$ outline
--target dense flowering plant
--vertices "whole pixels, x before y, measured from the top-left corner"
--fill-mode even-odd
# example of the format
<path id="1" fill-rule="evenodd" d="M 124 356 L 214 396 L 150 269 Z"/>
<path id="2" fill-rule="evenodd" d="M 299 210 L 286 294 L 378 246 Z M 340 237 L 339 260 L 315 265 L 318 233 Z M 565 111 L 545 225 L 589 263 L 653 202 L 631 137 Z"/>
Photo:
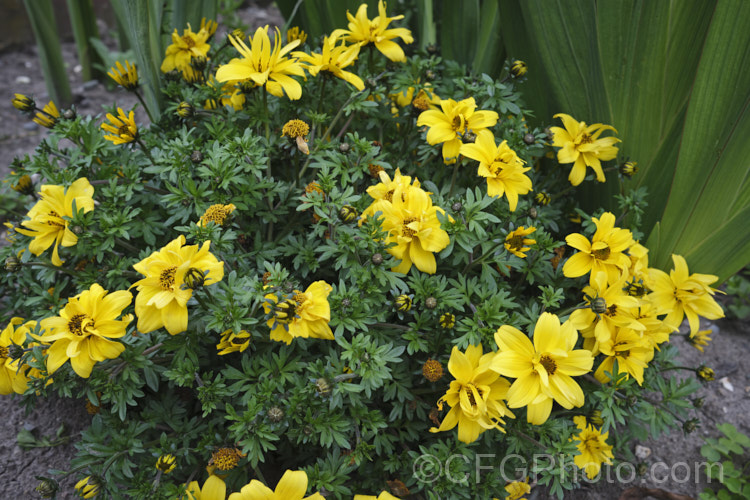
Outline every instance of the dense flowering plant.
<path id="1" fill-rule="evenodd" d="M 364 5 L 319 46 L 306 46 L 299 30 L 286 36 L 262 26 L 249 37 L 234 29 L 226 40 L 214 41 L 215 22 L 174 32 L 163 62 L 166 111 L 156 123 L 142 123 L 140 110 L 117 109 L 97 118 L 59 112 L 52 102 L 39 111 L 32 98 L 16 94 L 12 105 L 53 130 L 34 155 L 16 159 L 8 185 L 26 208 L 10 225 L 7 245 L 0 250 L 6 271 L 0 280 L 0 393 L 21 393 L 28 401 L 51 392 L 86 398 L 93 415 L 71 467 L 83 497 L 219 500 L 353 498 L 520 498 L 544 484 L 558 495 L 627 458 L 630 441 L 689 421 L 690 395 L 700 383 L 696 377 L 676 378 L 675 347 L 702 348 L 711 340 L 698 319 L 722 317 L 710 274 L 691 273 L 684 258 L 674 255 L 674 270 L 651 269 L 638 225 L 644 206 L 642 189 L 619 197 L 619 210 L 585 212 L 578 204 L 574 185 L 620 173 L 613 161 L 621 148 L 610 125 L 587 125 L 561 113 L 564 129 L 532 126 L 519 91 L 535 71 L 520 61 L 507 61 L 504 80 L 468 74 L 462 66 L 419 51 L 382 2 L 372 21 Z M 139 92 L 138 70 L 126 60 L 109 73 L 126 91 Z M 523 470 L 523 460 L 541 452 L 564 458 L 559 470 Z M 496 458 L 495 466 L 460 484 L 454 478 L 477 473 L 478 456 Z M 438 473 L 428 476 L 418 466 L 425 455 L 433 458 Z M 713 377 L 709 366 L 695 371 L 704 381 Z M 687 316 L 691 336 L 677 330 Z"/>

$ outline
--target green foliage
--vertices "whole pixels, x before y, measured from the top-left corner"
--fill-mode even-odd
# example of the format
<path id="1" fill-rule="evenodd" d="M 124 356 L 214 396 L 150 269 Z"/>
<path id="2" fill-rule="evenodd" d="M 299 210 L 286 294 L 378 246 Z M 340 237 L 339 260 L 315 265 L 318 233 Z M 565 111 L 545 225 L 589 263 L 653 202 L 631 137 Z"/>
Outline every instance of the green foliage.
<path id="1" fill-rule="evenodd" d="M 748 457 L 750 453 L 750 437 L 737 430 L 733 424 L 724 423 L 715 426 L 724 436 L 720 438 L 706 438 L 706 444 L 701 447 L 701 455 L 709 461 L 705 470 L 709 482 L 717 481 L 724 487 L 716 491 L 707 488 L 699 496 L 700 500 L 729 500 L 747 498 L 750 494 L 750 477 L 748 473 Z"/>
<path id="2" fill-rule="evenodd" d="M 750 317 L 750 278 L 748 274 L 749 269 L 745 268 L 744 270 L 728 279 L 726 283 L 726 292 L 729 299 L 726 308 L 730 315 L 738 319 L 744 320 Z"/>

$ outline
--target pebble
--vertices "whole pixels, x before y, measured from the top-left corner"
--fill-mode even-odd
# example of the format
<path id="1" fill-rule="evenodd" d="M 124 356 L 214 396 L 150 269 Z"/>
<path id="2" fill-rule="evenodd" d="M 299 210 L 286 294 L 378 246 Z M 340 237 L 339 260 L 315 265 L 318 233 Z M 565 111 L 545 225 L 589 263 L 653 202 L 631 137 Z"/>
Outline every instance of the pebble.
<path id="1" fill-rule="evenodd" d="M 79 64 L 73 68 L 74 73 L 80 73 L 82 70 L 82 66 Z"/>
<path id="2" fill-rule="evenodd" d="M 39 125 L 36 123 L 32 121 L 33 122 L 28 122 L 23 125 L 23 129 L 29 131 L 34 131 L 38 129 Z"/>
<path id="3" fill-rule="evenodd" d="M 30 84 L 31 82 L 31 78 L 27 76 L 22 76 L 24 75 L 16 77 L 15 82 L 15 83 L 20 84 Z"/>
<path id="4" fill-rule="evenodd" d="M 97 80 L 90 80 L 88 81 L 83 83 L 82 88 L 85 90 L 90 90 L 96 87 L 99 83 Z"/>
<path id="5" fill-rule="evenodd" d="M 731 392 L 734 392 L 734 388 L 730 381 L 729 381 L 728 377 L 724 377 L 720 379 L 719 380 L 719 381 L 725 389 Z"/>
<path id="6" fill-rule="evenodd" d="M 644 446 L 638 445 L 636 445 L 635 451 L 635 455 L 638 459 L 643 460 L 650 456 L 652 452 L 650 448 Z"/>

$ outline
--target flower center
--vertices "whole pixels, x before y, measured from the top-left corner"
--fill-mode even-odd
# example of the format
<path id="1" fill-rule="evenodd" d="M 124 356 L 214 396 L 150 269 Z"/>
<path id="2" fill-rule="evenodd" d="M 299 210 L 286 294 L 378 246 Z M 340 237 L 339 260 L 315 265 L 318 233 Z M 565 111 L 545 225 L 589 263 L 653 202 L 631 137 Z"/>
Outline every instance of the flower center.
<path id="1" fill-rule="evenodd" d="M 412 238 L 417 234 L 417 231 L 416 231 L 412 229 L 407 225 L 418 220 L 417 218 L 409 217 L 408 217 L 404 219 L 404 220 L 402 228 L 402 234 L 407 237 Z"/>
<path id="2" fill-rule="evenodd" d="M 557 366 L 555 361 L 550 356 L 546 355 L 542 355 L 540 359 L 540 363 L 551 377 L 556 372 Z"/>
<path id="3" fill-rule="evenodd" d="M 628 349 L 621 351 L 618 352 L 618 356 L 623 359 L 627 359 L 628 358 L 630 354 L 630 350 Z"/>
<path id="4" fill-rule="evenodd" d="M 85 336 L 91 334 L 95 326 L 94 321 L 85 314 L 79 314 L 72 317 L 68 323 L 68 330 L 72 333 L 77 336 Z"/>
<path id="5" fill-rule="evenodd" d="M 187 46 L 188 49 L 195 47 L 195 41 L 191 36 L 187 35 L 184 35 L 181 37 L 183 41 Z"/>
<path id="6" fill-rule="evenodd" d="M 617 313 L 617 305 L 613 305 L 615 304 L 608 306 L 606 313 L 605 314 L 610 317 L 612 317 L 616 315 Z"/>
<path id="7" fill-rule="evenodd" d="M 608 246 L 606 247 L 601 249 L 593 250 L 591 253 L 594 258 L 600 260 L 607 260 L 609 257 L 611 252 L 609 247 Z"/>
<path id="8" fill-rule="evenodd" d="M 580 143 L 578 144 L 588 144 L 593 142 L 593 140 L 589 134 L 583 133 L 580 139 Z"/>
<path id="9" fill-rule="evenodd" d="M 162 290 L 169 291 L 173 291 L 175 280 L 175 275 L 177 268 L 175 265 L 164 270 L 161 274 L 159 279 Z"/>
<path id="10" fill-rule="evenodd" d="M 393 195 L 395 191 L 395 189 L 392 189 L 385 193 L 385 194 L 383 198 L 388 201 L 391 202 L 392 202 Z"/>
<path id="11" fill-rule="evenodd" d="M 457 133 L 462 135 L 465 130 L 465 118 L 460 113 L 453 118 L 452 123 L 452 129 Z"/>
<path id="12" fill-rule="evenodd" d="M 520 235 L 516 235 L 507 240 L 508 245 L 513 249 L 516 250 L 520 250 L 523 246 L 523 239 L 524 237 Z"/>
<path id="13" fill-rule="evenodd" d="M 118 129 L 118 135 L 122 137 L 131 135 L 130 131 L 130 127 L 126 124 L 121 126 Z"/>

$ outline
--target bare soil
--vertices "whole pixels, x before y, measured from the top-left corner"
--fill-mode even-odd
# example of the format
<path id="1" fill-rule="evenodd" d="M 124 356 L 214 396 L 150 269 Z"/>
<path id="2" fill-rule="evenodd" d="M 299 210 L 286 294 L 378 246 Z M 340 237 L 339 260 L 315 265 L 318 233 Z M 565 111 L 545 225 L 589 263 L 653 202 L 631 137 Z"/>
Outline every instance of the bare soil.
<path id="1" fill-rule="evenodd" d="M 687 366 L 697 366 L 702 363 L 715 369 L 716 381 L 708 384 L 696 395 L 705 398 L 705 404 L 700 412 L 692 411 L 690 416 L 701 419 L 701 425 L 693 434 L 685 435 L 680 431 L 645 443 L 632 443 L 631 449 L 640 444 L 651 451 L 644 460 L 652 473 L 630 479 L 629 469 L 621 467 L 620 482 L 612 470 L 610 476 L 566 496 L 575 500 L 619 499 L 625 489 L 635 486 L 648 486 L 696 498 L 706 486 L 704 473 L 696 477 L 695 466 L 703 461 L 699 451 L 705 436 L 718 436 L 716 424 L 726 422 L 733 424 L 741 431 L 750 436 L 750 373 L 745 368 L 744 359 L 750 351 L 750 326 L 745 322 L 722 320 L 711 325 L 716 331 L 713 341 L 702 354 L 680 339 L 675 340 L 681 352 L 681 362 Z M 92 419 L 85 409 L 85 402 L 55 398 L 38 401 L 36 408 L 29 412 L 18 404 L 19 397 L 0 397 L 0 412 L 3 424 L 0 428 L 0 498 L 8 500 L 38 498 L 33 489 L 39 483 L 35 476 L 48 475 L 51 469 L 66 470 L 75 453 L 74 444 Z M 49 101 L 40 68 L 36 46 L 30 45 L 13 51 L 0 54 L 0 87 L 3 91 L 0 97 L 0 178 L 7 174 L 12 158 L 32 152 L 48 131 L 34 124 L 11 106 L 11 99 L 14 91 L 32 96 L 42 105 Z M 65 42 L 62 47 L 78 114 L 101 114 L 103 106 L 109 106 L 114 102 L 127 110 L 136 105 L 136 98 L 121 90 L 114 90 L 99 82 L 82 82 L 77 67 L 75 48 L 72 42 Z M 35 435 L 53 437 L 61 425 L 65 425 L 63 434 L 71 439 L 58 446 L 23 450 L 17 443 L 17 434 L 23 430 L 32 431 Z M 275 7 L 260 8 L 252 5 L 241 11 L 241 18 L 252 27 L 280 24 L 282 19 Z M 73 491 L 74 477 L 61 480 L 62 489 L 58 499 L 77 498 Z M 533 489 L 530 499 L 549 499 L 542 487 Z M 732 390 L 718 380 L 725 378 L 731 384 Z M 139 116 L 142 123 L 146 116 Z"/>

